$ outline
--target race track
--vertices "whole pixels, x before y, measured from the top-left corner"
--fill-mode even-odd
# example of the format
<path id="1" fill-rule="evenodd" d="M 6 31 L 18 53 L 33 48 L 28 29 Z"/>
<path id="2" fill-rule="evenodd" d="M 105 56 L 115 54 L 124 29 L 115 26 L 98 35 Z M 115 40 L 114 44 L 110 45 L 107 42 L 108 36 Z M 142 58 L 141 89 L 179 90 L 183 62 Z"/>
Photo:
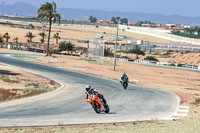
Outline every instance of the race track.
<path id="1" fill-rule="evenodd" d="M 99 77 L 72 71 L 49 66 L 43 65 L 36 63 L 21 60 L 10 57 L 5 54 L 1 53 L 0 56 L 0 63 L 3 63 L 14 66 L 39 75 L 56 80 L 65 86 L 53 92 L 34 97 L 7 103 L 0 104 L 0 127 L 17 126 L 26 126 L 59 125 L 67 124 L 100 123 L 121 122 L 136 121 L 149 120 L 153 119 L 162 118 L 169 116 L 176 110 L 179 104 L 179 100 L 175 94 L 168 92 L 151 88 L 147 88 L 141 87 L 134 85 L 129 85 L 127 90 L 124 90 L 120 84 L 116 81 Z M 85 86 L 89 84 L 96 88 L 99 88 L 100 92 L 104 95 L 110 107 L 110 114 L 96 114 L 89 104 L 85 100 Z"/>

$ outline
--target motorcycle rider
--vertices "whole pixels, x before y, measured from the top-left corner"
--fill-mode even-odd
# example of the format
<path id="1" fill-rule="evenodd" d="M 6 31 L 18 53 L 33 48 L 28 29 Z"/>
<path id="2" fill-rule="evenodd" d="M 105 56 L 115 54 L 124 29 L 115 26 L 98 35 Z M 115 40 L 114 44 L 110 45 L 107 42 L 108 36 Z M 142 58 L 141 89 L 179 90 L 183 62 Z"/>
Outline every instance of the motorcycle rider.
<path id="1" fill-rule="evenodd" d="M 88 99 L 91 95 L 92 97 L 95 93 L 100 99 L 102 99 L 103 102 L 106 106 L 107 104 L 107 103 L 103 95 L 99 93 L 101 92 L 97 91 L 94 87 L 93 89 L 90 85 L 87 85 L 86 88 L 86 93 L 85 91 L 86 99 Z"/>
<path id="2" fill-rule="evenodd" d="M 121 82 L 122 84 L 122 81 L 127 80 L 128 82 L 129 79 L 125 72 L 124 72 L 121 77 L 120 83 Z"/>

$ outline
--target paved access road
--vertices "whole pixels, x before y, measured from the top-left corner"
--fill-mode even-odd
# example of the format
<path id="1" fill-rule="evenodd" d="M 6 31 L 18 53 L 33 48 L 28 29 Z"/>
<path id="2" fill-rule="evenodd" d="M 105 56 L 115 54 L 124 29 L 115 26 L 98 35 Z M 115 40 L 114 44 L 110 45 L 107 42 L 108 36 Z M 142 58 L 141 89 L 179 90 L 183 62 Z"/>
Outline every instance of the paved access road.
<path id="1" fill-rule="evenodd" d="M 31 62 L 15 59 L 4 54 L 0 54 L 0 63 L 5 63 L 37 74 L 46 77 L 56 80 L 64 84 L 64 87 L 54 92 L 49 93 L 34 97 L 7 103 L 0 104 L 0 127 L 11 126 L 25 126 L 48 125 L 76 124 L 89 123 L 96 123 L 121 122 L 132 121 L 149 120 L 153 119 L 166 117 L 172 114 L 177 108 L 179 104 L 178 98 L 175 94 L 151 88 L 146 88 L 133 85 L 129 85 L 127 90 L 124 90 L 120 84 L 116 81 L 81 73 L 68 70 L 66 70 Z M 85 100 L 85 86 L 89 84 L 99 89 L 106 99 L 110 107 L 110 114 L 96 114 L 89 104 Z"/>

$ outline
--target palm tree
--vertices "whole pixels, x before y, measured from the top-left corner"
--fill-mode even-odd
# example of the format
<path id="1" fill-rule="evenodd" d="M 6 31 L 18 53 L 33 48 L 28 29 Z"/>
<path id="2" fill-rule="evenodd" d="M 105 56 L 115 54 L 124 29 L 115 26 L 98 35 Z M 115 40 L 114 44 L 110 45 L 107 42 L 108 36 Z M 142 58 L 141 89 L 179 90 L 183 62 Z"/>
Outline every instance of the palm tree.
<path id="1" fill-rule="evenodd" d="M 29 38 L 28 39 L 28 43 L 29 41 L 31 43 L 33 38 L 36 37 L 36 36 L 31 33 L 33 32 L 28 32 L 25 37 Z"/>
<path id="2" fill-rule="evenodd" d="M 51 3 L 47 2 L 41 6 L 38 10 L 38 15 L 37 17 L 40 22 L 48 22 L 49 24 L 49 32 L 48 37 L 47 52 L 47 56 L 49 55 L 51 56 L 49 52 L 49 48 L 50 36 L 52 23 L 54 23 L 58 22 L 60 25 L 61 18 L 60 14 L 57 14 L 56 11 L 56 3 L 54 2 Z"/>
<path id="3" fill-rule="evenodd" d="M 38 34 L 43 38 L 40 40 L 42 42 L 40 43 L 44 43 L 44 39 L 46 35 L 45 32 L 42 32 Z"/>
<path id="4" fill-rule="evenodd" d="M 6 41 L 7 43 L 10 38 L 9 34 L 7 33 L 6 32 L 3 36 L 3 38 L 6 38 Z"/>
<path id="5" fill-rule="evenodd" d="M 70 42 L 63 41 L 65 42 L 60 42 L 59 45 L 59 51 L 68 51 L 68 55 L 69 53 L 70 51 L 72 55 L 72 53 L 75 49 L 75 45 L 69 41 Z"/>
<path id="6" fill-rule="evenodd" d="M 55 33 L 57 34 L 54 34 L 53 38 L 57 39 L 56 40 L 56 44 L 58 44 L 58 39 L 60 39 L 59 33 Z"/>
<path id="7" fill-rule="evenodd" d="M 67 49 L 66 42 L 65 40 L 64 42 L 60 42 L 59 45 L 59 50 L 60 52 L 65 51 L 65 53 Z"/>
<path id="8" fill-rule="evenodd" d="M 66 43 L 66 50 L 68 51 L 68 55 L 70 50 L 72 55 L 72 53 L 75 49 L 75 45 L 69 41 L 70 42 Z"/>

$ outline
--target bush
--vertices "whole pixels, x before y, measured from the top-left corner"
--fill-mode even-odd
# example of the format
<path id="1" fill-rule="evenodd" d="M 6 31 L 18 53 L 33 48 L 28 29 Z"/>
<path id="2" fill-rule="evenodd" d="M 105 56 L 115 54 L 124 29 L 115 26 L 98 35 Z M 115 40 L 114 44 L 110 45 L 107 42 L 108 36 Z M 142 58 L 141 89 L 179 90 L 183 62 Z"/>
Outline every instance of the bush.
<path id="1" fill-rule="evenodd" d="M 128 53 L 128 51 L 126 50 L 120 50 L 116 52 L 120 53 Z"/>
<path id="2" fill-rule="evenodd" d="M 54 52 L 54 50 L 51 46 L 49 49 L 49 53 L 51 56 Z"/>
<path id="3" fill-rule="evenodd" d="M 104 48 L 104 56 L 113 57 L 114 57 L 114 54 L 113 54 L 111 49 L 109 48 Z"/>
<path id="4" fill-rule="evenodd" d="M 15 80 L 11 80 L 9 76 L 7 75 L 1 75 L 0 79 L 5 82 L 12 83 L 19 83 L 19 81 Z"/>
<path id="5" fill-rule="evenodd" d="M 0 101 L 6 100 L 11 98 L 12 97 L 16 95 L 17 94 L 13 93 L 9 90 L 4 89 L 0 88 Z"/>
<path id="6" fill-rule="evenodd" d="M 156 61 L 160 61 L 153 56 L 148 56 L 143 59 L 145 60 Z"/>
<path id="7" fill-rule="evenodd" d="M 181 67 L 182 67 L 182 64 L 179 64 L 176 66 Z"/>
<path id="8" fill-rule="evenodd" d="M 200 98 L 196 98 L 194 103 L 197 107 L 200 103 Z"/>
<path id="9" fill-rule="evenodd" d="M 140 48 L 137 44 L 134 49 L 131 49 L 126 52 L 129 53 L 133 53 L 137 55 L 143 55 L 144 57 L 145 54 Z"/>
<path id="10" fill-rule="evenodd" d="M 59 51 L 68 51 L 68 55 L 71 50 L 71 55 L 72 53 L 75 49 L 75 45 L 69 41 L 70 42 L 63 41 L 65 42 L 60 42 L 59 45 Z"/>

